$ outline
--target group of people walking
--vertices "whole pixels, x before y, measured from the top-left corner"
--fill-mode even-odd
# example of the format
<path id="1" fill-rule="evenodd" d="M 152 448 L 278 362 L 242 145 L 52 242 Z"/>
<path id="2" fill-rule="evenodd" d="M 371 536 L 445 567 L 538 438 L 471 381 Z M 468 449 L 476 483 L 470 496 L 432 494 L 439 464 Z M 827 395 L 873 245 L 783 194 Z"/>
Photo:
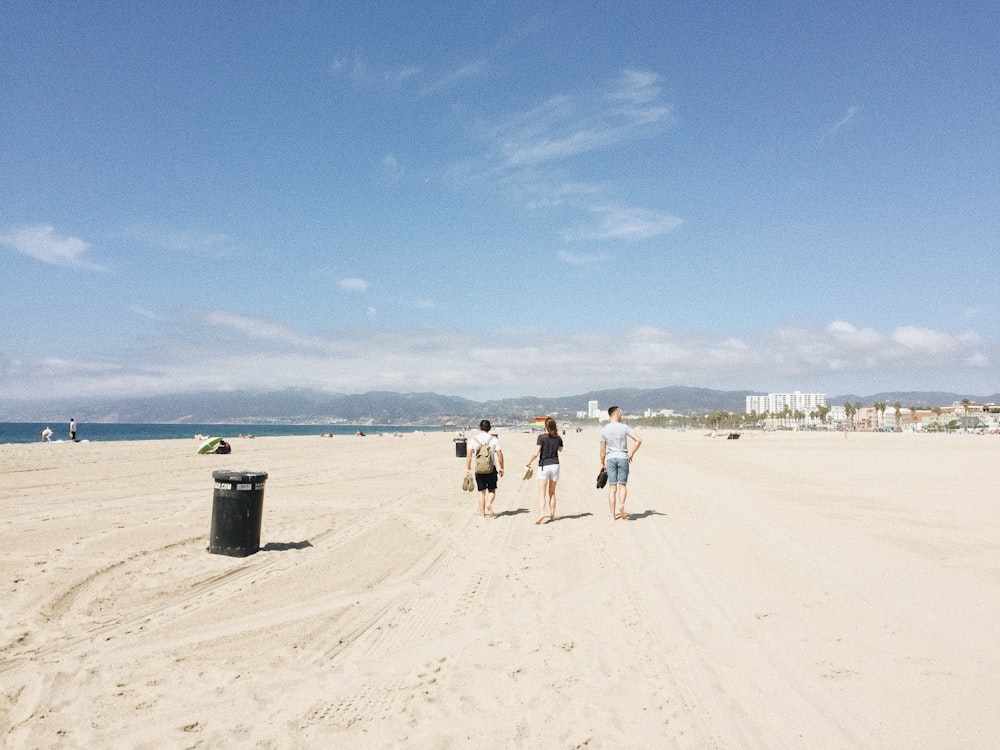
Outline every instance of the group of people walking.
<path id="1" fill-rule="evenodd" d="M 609 421 L 601 430 L 599 448 L 601 476 L 607 474 L 608 502 L 612 518 L 626 520 L 630 517 L 625 510 L 630 464 L 642 441 L 635 429 L 623 422 L 622 411 L 617 405 L 608 409 Z M 474 476 L 478 495 L 478 511 L 484 517 L 495 517 L 493 509 L 499 478 L 504 475 L 504 458 L 499 438 L 491 433 L 492 426 L 489 420 L 480 421 L 479 432 L 469 438 L 466 455 L 466 478 Z M 539 513 L 536 526 L 555 519 L 556 507 L 556 489 L 560 474 L 559 454 L 565 447 L 556 422 L 551 416 L 545 419 L 545 432 L 538 436 L 534 451 L 526 464 L 525 478 L 530 478 L 536 459 L 538 463 Z"/>

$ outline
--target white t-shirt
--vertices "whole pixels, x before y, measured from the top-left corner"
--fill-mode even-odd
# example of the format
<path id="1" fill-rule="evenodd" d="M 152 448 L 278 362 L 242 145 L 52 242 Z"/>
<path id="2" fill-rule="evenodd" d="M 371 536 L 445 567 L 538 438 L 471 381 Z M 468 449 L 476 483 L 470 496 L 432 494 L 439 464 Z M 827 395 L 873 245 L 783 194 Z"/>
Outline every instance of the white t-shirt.
<path id="1" fill-rule="evenodd" d="M 629 425 L 619 422 L 612 421 L 603 428 L 600 433 L 600 440 L 606 444 L 606 458 L 615 458 L 627 456 L 628 451 L 627 440 L 627 436 L 635 434 L 635 430 Z"/>
<path id="2" fill-rule="evenodd" d="M 500 443 L 499 438 L 495 436 L 480 430 L 478 433 L 470 438 L 470 449 L 473 454 L 480 445 L 489 445 L 492 454 L 495 456 L 496 451 L 500 450 Z"/>

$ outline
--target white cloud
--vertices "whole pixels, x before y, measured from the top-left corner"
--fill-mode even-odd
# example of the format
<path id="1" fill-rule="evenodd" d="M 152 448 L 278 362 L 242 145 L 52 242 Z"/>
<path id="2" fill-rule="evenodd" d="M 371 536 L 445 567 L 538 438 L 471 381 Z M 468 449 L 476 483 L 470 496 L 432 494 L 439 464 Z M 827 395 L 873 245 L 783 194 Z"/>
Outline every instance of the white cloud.
<path id="1" fill-rule="evenodd" d="M 960 339 L 934 330 L 909 326 L 904 326 L 896 329 L 892 335 L 892 340 L 908 349 L 919 350 L 931 353 L 943 353 L 955 350 L 961 343 Z"/>
<path id="2" fill-rule="evenodd" d="M 97 271 L 104 270 L 101 266 L 84 260 L 82 256 L 90 249 L 90 245 L 84 241 L 75 237 L 58 235 L 53 226 L 46 224 L 38 224 L 14 228 L 0 235 L 0 244 L 5 246 L 19 253 L 51 265 Z"/>
<path id="3" fill-rule="evenodd" d="M 342 290 L 350 292 L 367 292 L 370 286 L 369 282 L 363 279 L 357 278 L 343 278 L 338 281 L 338 285 Z"/>
<path id="4" fill-rule="evenodd" d="M 347 393 L 381 389 L 409 392 L 427 390 L 482 399 L 530 394 L 565 395 L 595 389 L 624 386 L 646 388 L 677 384 L 714 388 L 768 390 L 791 386 L 805 390 L 817 389 L 817 383 L 836 383 L 835 392 L 858 391 L 868 383 L 908 390 L 973 390 L 971 375 L 980 383 L 993 384 L 989 363 L 997 359 L 997 344 L 986 345 L 975 337 L 914 328 L 921 336 L 884 334 L 840 321 L 824 329 L 783 329 L 744 336 L 686 335 L 655 326 L 569 335 L 530 330 L 480 332 L 437 329 L 385 330 L 370 326 L 319 335 L 276 321 L 219 310 L 187 309 L 182 320 L 161 321 L 160 328 L 174 332 L 152 341 L 146 349 L 109 355 L 106 360 L 56 357 L 44 361 L 8 360 L 2 363 L 9 398 L 154 394 L 200 390 L 259 388 L 309 388 Z M 615 367 L 608 367 L 609 352 L 614 352 Z M 986 384 L 983 396 L 996 388 Z"/>

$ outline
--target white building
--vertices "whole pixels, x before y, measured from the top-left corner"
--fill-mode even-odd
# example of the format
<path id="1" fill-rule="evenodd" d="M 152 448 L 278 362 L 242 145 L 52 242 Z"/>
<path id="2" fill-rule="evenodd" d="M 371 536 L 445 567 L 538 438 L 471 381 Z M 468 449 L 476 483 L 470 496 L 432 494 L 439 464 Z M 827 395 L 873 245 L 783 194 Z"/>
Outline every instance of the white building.
<path id="1" fill-rule="evenodd" d="M 820 406 L 826 406 L 826 395 L 819 393 L 802 393 L 797 391 L 792 393 L 771 393 L 764 396 L 746 396 L 746 413 L 756 412 L 758 414 L 768 413 L 773 415 L 782 413 L 786 406 L 793 412 L 800 411 L 808 415 Z"/>
<path id="2" fill-rule="evenodd" d="M 587 415 L 590 418 L 597 418 L 600 416 L 599 401 L 593 400 L 588 402 L 588 406 Z"/>
<path id="3" fill-rule="evenodd" d="M 665 409 L 655 410 L 647 408 L 644 413 L 644 418 L 658 417 L 656 416 L 670 417 L 674 415 L 675 411 L 672 409 Z"/>

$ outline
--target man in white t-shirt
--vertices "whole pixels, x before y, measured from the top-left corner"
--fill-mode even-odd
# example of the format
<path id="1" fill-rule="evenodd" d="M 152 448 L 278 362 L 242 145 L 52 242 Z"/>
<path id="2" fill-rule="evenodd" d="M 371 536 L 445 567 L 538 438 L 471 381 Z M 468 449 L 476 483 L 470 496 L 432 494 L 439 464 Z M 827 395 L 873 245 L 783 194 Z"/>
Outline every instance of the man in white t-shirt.
<path id="1" fill-rule="evenodd" d="M 626 497 L 630 463 L 642 442 L 634 428 L 622 422 L 622 411 L 617 405 L 607 410 L 611 421 L 600 431 L 600 448 L 601 470 L 607 472 L 608 499 L 612 518 L 625 520 L 629 518 L 624 509 Z M 629 439 L 634 443 L 630 452 L 628 444 Z"/>
<path id="2" fill-rule="evenodd" d="M 495 498 L 499 476 L 504 476 L 504 461 L 498 436 L 490 434 L 491 422 L 485 419 L 480 422 L 480 431 L 469 439 L 466 457 L 466 476 L 473 476 L 473 462 L 476 461 L 475 476 L 479 496 L 478 507 L 481 516 L 496 517 L 492 507 Z M 480 466 L 480 461 L 477 455 L 481 446 L 488 452 L 489 460 L 489 466 Z"/>

